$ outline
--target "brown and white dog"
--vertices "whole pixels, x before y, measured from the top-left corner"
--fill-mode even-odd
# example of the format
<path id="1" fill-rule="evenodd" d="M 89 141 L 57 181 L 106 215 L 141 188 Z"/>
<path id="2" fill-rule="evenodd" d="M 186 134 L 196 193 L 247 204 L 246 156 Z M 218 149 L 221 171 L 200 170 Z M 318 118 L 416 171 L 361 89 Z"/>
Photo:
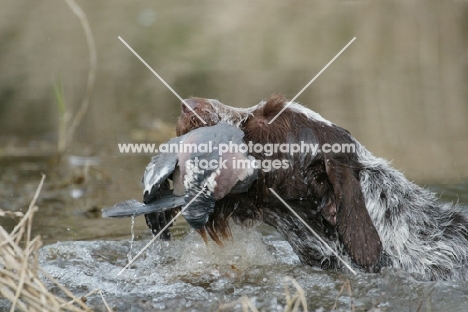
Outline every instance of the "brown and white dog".
<path id="1" fill-rule="evenodd" d="M 371 154 L 346 130 L 335 125 L 309 109 L 296 103 L 290 103 L 287 109 L 271 124 L 267 123 L 289 103 L 283 96 L 274 96 L 250 108 L 236 108 L 225 105 L 216 100 L 193 98 L 185 100 L 190 106 L 207 124 L 202 123 L 192 111 L 183 105 L 177 124 L 177 136 L 182 135 L 200 127 L 226 122 L 239 128 L 244 132 L 244 141 L 265 144 L 298 143 L 302 142 L 319 145 L 341 143 L 355 144 L 355 151 L 350 153 L 286 153 L 278 152 L 268 156 L 263 153 L 250 153 L 257 159 L 287 159 L 291 166 L 267 172 L 260 170 L 257 179 L 245 193 L 226 196 L 217 202 L 205 228 L 213 239 L 230 236 L 228 222 L 230 218 L 241 224 L 262 221 L 276 228 L 290 244 L 302 263 L 327 269 L 337 268 L 341 265 L 333 254 L 319 241 L 308 230 L 268 189 L 272 188 L 337 252 L 350 258 L 355 266 L 362 267 L 367 271 L 376 272 L 383 267 L 392 267 L 419 274 L 426 279 L 468 280 L 468 219 L 457 208 L 450 204 L 437 202 L 435 194 L 416 185 L 406 179 L 403 174 L 389 166 L 388 162 Z"/>

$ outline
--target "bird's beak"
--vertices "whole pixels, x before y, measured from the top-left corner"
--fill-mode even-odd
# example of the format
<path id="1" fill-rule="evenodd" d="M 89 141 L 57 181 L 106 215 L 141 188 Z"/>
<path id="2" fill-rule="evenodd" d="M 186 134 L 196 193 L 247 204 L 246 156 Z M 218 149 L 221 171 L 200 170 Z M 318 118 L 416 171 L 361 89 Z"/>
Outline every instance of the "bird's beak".
<path id="1" fill-rule="evenodd" d="M 187 208 L 182 214 L 191 227 L 195 229 L 201 229 L 205 226 L 208 221 L 210 214 L 214 211 L 215 201 L 211 198 L 206 198 L 203 196 L 201 196 L 193 202 Z"/>
<path id="2" fill-rule="evenodd" d="M 182 214 L 186 220 L 190 225 L 192 227 L 195 229 L 200 229 L 204 228 L 204 227 L 208 221 L 209 217 L 209 213 L 204 213 L 199 215 L 192 212 L 187 210 L 182 213 Z M 189 209 L 192 208 L 191 206 Z"/>

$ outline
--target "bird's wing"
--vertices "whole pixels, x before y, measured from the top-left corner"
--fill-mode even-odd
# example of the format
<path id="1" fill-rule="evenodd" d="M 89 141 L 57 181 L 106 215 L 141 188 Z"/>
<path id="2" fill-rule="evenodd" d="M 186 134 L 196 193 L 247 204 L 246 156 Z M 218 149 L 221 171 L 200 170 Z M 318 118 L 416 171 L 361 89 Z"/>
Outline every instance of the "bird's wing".
<path id="1" fill-rule="evenodd" d="M 254 172 L 254 170 L 241 170 L 236 168 L 231 162 L 222 160 L 225 155 L 230 159 L 232 155 L 241 158 L 247 157 L 240 152 L 219 154 L 220 144 L 235 144 L 240 145 L 244 135 L 242 131 L 236 127 L 225 123 L 220 123 L 214 126 L 199 128 L 186 134 L 186 142 L 193 143 L 199 145 L 209 143 L 213 146 L 218 149 L 218 152 L 209 153 L 201 151 L 187 155 L 180 155 L 179 163 L 179 167 L 184 169 L 183 181 L 185 190 L 185 201 L 190 204 L 182 214 L 190 225 L 197 229 L 203 228 L 208 220 L 209 216 L 214 210 L 216 200 L 220 200 L 227 194 L 231 193 L 235 185 L 241 180 L 245 180 L 246 186 L 244 184 L 234 191 L 244 192 L 248 189 L 246 185 L 250 185 L 252 181 L 248 179 Z M 196 160 L 203 160 L 210 164 L 214 161 L 212 165 L 204 166 Z M 223 166 L 219 163 L 223 162 Z"/>
<path id="2" fill-rule="evenodd" d="M 173 173 L 178 163 L 178 158 L 177 153 L 162 153 L 160 150 L 160 153 L 153 157 L 150 162 L 147 166 L 144 173 L 143 178 L 144 189 L 143 198 L 144 203 L 147 204 L 154 200 L 158 198 L 158 192 L 161 186 Z M 166 145 L 172 144 L 177 142 L 182 138 L 178 137 L 170 140 Z"/>
<path id="3" fill-rule="evenodd" d="M 255 168 L 246 168 L 246 170 L 243 170 L 238 177 L 238 181 L 237 182 L 232 188 L 230 192 L 232 194 L 237 194 L 247 192 L 250 187 L 254 181 L 256 181 L 258 177 L 258 173 L 259 169 Z M 244 159 L 248 159 L 251 162 L 256 159 L 252 156 L 248 155 L 246 155 Z"/>

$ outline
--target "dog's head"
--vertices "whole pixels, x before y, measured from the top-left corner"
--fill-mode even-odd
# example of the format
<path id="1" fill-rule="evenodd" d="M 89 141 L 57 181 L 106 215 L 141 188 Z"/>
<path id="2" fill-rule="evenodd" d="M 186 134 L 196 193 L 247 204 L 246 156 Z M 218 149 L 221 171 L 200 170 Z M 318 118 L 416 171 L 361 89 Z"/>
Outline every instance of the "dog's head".
<path id="1" fill-rule="evenodd" d="M 296 209 L 303 209 L 306 214 L 313 210 L 329 225 L 336 229 L 340 239 L 351 257 L 356 263 L 370 270 L 374 270 L 373 266 L 378 263 L 382 252 L 382 245 L 376 229 L 368 213 L 359 180 L 359 173 L 362 168 L 355 153 L 331 152 L 333 153 L 297 154 L 293 155 L 282 153 L 273 154 L 272 158 L 287 159 L 292 165 L 285 171 L 273 171 L 264 175 L 259 181 L 263 186 L 256 189 L 264 194 L 258 194 L 257 198 L 269 197 L 268 187 L 278 188 L 279 192 L 291 199 L 297 197 L 302 202 Z M 329 122 L 316 113 L 296 103 L 289 103 L 283 96 L 275 96 L 250 108 L 236 108 L 225 105 L 216 100 L 193 98 L 185 100 L 190 108 L 183 104 L 181 114 L 177 123 L 177 135 L 184 134 L 198 127 L 210 126 L 223 120 L 240 128 L 245 132 L 244 140 L 262 144 L 269 143 L 316 143 L 320 149 L 326 144 L 332 145 L 345 143 L 358 144 L 349 132 Z M 323 231 L 324 227 L 315 222 L 316 231 Z M 256 159 L 264 159 L 263 154 L 255 154 Z M 268 123 L 280 112 L 282 112 L 274 122 Z M 196 115 L 197 113 L 206 123 L 205 125 Z M 285 213 L 291 213 L 284 209 Z"/>
<path id="2" fill-rule="evenodd" d="M 176 132 L 178 136 L 185 134 L 196 128 L 215 125 L 222 121 L 240 128 L 242 124 L 246 121 L 253 108 L 235 108 L 224 104 L 214 99 L 208 99 L 192 97 L 193 98 L 186 99 L 181 104 L 181 113 L 177 121 L 176 128 Z"/>

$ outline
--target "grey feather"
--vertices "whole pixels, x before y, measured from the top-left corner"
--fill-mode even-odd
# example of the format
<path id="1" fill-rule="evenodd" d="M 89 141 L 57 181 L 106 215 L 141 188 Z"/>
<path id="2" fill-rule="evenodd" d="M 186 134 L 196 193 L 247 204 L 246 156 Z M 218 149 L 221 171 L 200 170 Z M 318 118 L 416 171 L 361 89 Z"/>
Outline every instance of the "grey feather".
<path id="1" fill-rule="evenodd" d="M 117 218 L 126 217 L 137 216 L 145 214 L 157 212 L 161 212 L 178 207 L 185 205 L 184 197 L 182 197 L 171 195 L 167 195 L 149 204 L 145 204 L 134 199 L 129 200 L 115 204 L 113 207 L 102 209 L 102 218 Z"/>

